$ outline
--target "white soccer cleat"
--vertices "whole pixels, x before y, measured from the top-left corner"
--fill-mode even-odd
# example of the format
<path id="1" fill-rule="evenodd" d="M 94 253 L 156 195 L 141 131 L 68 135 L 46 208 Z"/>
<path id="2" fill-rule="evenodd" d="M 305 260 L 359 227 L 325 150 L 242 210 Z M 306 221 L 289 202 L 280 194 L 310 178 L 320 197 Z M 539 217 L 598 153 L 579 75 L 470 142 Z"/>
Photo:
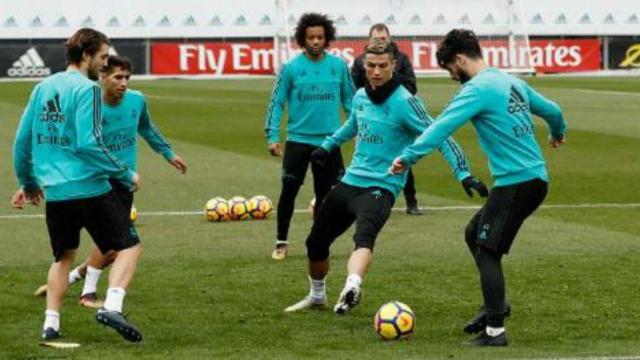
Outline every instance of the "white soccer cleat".
<path id="1" fill-rule="evenodd" d="M 309 295 L 297 303 L 288 307 L 283 311 L 288 312 L 296 312 L 302 310 L 317 308 L 322 308 L 326 306 L 327 300 L 326 296 L 319 298 L 314 298 Z"/>
<path id="2" fill-rule="evenodd" d="M 337 302 L 334 307 L 334 312 L 339 315 L 343 315 L 354 307 L 359 303 L 360 299 L 360 288 L 355 286 L 348 286 L 343 289 Z"/>

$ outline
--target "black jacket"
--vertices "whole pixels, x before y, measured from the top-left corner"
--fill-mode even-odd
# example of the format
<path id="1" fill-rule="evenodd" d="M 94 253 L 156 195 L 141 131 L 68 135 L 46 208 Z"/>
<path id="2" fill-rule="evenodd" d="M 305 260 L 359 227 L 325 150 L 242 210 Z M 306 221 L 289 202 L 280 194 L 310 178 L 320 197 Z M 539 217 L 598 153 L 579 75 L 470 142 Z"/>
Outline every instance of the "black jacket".
<path id="1" fill-rule="evenodd" d="M 396 43 L 392 42 L 391 45 L 394 50 L 394 57 L 396 64 L 393 76 L 397 78 L 400 82 L 411 94 L 415 95 L 417 91 L 416 77 L 411 63 L 407 55 L 399 51 Z M 356 88 L 364 87 L 367 81 L 364 66 L 364 61 L 365 53 L 356 58 L 351 69 L 351 73 L 352 79 Z"/>

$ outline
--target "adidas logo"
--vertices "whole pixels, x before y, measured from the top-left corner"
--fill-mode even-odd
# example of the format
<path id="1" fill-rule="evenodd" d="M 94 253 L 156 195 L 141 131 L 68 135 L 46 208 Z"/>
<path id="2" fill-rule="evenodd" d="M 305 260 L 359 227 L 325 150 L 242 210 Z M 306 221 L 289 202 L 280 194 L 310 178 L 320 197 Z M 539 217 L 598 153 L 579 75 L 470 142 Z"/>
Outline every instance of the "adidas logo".
<path id="1" fill-rule="evenodd" d="M 65 121 L 65 116 L 61 109 L 60 102 L 60 98 L 58 94 L 56 94 L 53 99 L 47 101 L 46 105 L 42 107 L 42 112 L 40 116 L 40 120 L 44 122 L 55 123 L 61 123 Z"/>
<path id="2" fill-rule="evenodd" d="M 49 76 L 51 73 L 51 69 L 45 65 L 42 59 L 34 47 L 31 47 L 16 61 L 12 65 L 12 67 L 7 70 L 7 75 L 10 77 L 40 77 Z"/>
<path id="3" fill-rule="evenodd" d="M 508 108 L 508 112 L 511 114 L 518 112 L 528 112 L 529 108 L 528 104 L 522 95 L 517 89 L 516 87 L 512 85 L 510 91 L 510 95 Z"/>

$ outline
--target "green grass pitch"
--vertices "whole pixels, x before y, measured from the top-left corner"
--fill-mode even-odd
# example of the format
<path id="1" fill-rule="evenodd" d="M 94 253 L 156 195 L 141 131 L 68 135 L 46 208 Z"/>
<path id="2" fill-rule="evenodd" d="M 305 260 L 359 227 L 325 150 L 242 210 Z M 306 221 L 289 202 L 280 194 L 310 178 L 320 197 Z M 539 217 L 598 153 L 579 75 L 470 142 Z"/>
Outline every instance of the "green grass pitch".
<path id="1" fill-rule="evenodd" d="M 467 338 L 460 328 L 482 302 L 476 272 L 463 240 L 463 230 L 473 210 L 428 211 L 422 218 L 394 213 L 378 239 L 374 262 L 364 284 L 362 304 L 345 317 L 338 317 L 328 310 L 286 315 L 282 310 L 308 293 L 304 241 L 311 223 L 308 213 L 295 214 L 292 225 L 290 258 L 278 264 L 269 258 L 275 237 L 275 220 L 207 224 L 203 216 L 186 215 L 152 216 L 144 213 L 160 211 L 197 211 L 212 197 L 263 194 L 278 200 L 280 162 L 268 155 L 263 137 L 263 121 L 273 80 L 163 81 L 136 81 L 131 86 L 147 94 L 154 121 L 190 165 L 187 176 L 181 176 L 142 144 L 140 158 L 143 187 L 134 201 L 140 214 L 137 224 L 145 249 L 139 268 L 125 302 L 125 311 L 146 337 L 141 344 L 126 344 L 116 333 L 96 325 L 92 311 L 75 304 L 81 288 L 76 284 L 69 292 L 62 310 L 62 330 L 66 340 L 83 344 L 76 350 L 60 350 L 38 347 L 45 301 L 30 294 L 44 281 L 51 257 L 43 218 L 6 218 L 15 214 L 43 214 L 43 208 L 17 213 L 7 202 L 16 185 L 11 162 L 11 146 L 19 117 L 34 83 L 0 83 L 0 198 L 5 202 L 0 214 L 0 358 L 251 358 L 467 358 L 538 358 L 640 355 L 640 301 L 638 289 L 640 269 L 640 207 L 614 208 L 542 208 L 526 223 L 504 265 L 513 315 L 507 322 L 511 346 L 505 349 L 466 349 L 459 344 Z M 640 204 L 640 124 L 638 120 L 640 81 L 636 78 L 530 78 L 532 84 L 563 107 L 570 126 L 567 145 L 555 151 L 546 146 L 546 126 L 539 120 L 537 132 L 553 178 L 545 205 L 586 204 Z M 421 206 L 481 205 L 480 199 L 468 199 L 438 154 L 419 163 L 415 172 Z M 418 316 L 415 335 L 407 341 L 385 342 L 378 339 L 373 329 L 373 318 L 378 306 L 393 299 L 408 303 Z M 352 248 L 352 229 L 335 242 L 328 284 L 330 302 L 335 301 L 344 281 L 346 259 Z M 434 115 L 438 113 L 458 86 L 447 79 L 420 79 L 419 92 Z M 485 157 L 480 151 L 469 123 L 455 135 L 469 156 L 474 174 L 489 182 Z M 297 208 L 306 208 L 312 194 L 308 180 L 298 199 Z M 88 255 L 90 239 L 84 234 L 77 261 Z M 104 295 L 107 280 L 104 274 L 98 291 Z M 353 146 L 344 147 L 345 158 L 349 160 Z M 405 206 L 400 197 L 395 207 Z"/>

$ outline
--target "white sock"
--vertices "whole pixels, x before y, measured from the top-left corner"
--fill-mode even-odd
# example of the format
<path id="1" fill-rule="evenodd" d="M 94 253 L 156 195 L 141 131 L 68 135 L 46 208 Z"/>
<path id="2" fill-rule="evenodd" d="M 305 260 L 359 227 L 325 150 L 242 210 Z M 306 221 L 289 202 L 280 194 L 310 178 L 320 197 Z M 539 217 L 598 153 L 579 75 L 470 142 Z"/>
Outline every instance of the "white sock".
<path id="1" fill-rule="evenodd" d="M 322 299 L 326 298 L 326 288 L 325 279 L 316 280 L 309 277 L 310 283 L 310 294 L 312 298 L 318 299 Z"/>
<path id="2" fill-rule="evenodd" d="M 75 268 L 69 273 L 68 281 L 70 285 L 80 280 L 82 280 L 82 277 L 79 271 L 79 266 Z"/>
<path id="3" fill-rule="evenodd" d="M 122 312 L 123 303 L 126 292 L 123 288 L 108 288 L 106 298 L 104 304 L 104 308 L 109 311 L 113 311 Z"/>
<path id="4" fill-rule="evenodd" d="M 503 327 L 495 328 L 487 326 L 486 329 L 487 334 L 492 337 L 496 337 L 505 332 L 505 328 Z"/>
<path id="5" fill-rule="evenodd" d="M 46 330 L 48 328 L 52 328 L 56 331 L 59 331 L 60 327 L 60 316 L 59 312 L 52 310 L 48 310 L 48 308 L 45 312 L 45 322 L 44 320 L 43 330 Z"/>
<path id="6" fill-rule="evenodd" d="M 92 293 L 97 293 L 97 284 L 99 280 L 102 270 L 94 268 L 90 266 L 87 266 L 86 274 L 83 289 L 81 295 Z"/>
<path id="7" fill-rule="evenodd" d="M 355 287 L 360 288 L 362 282 L 362 278 L 357 274 L 353 273 L 348 276 L 346 280 L 345 287 Z"/>

